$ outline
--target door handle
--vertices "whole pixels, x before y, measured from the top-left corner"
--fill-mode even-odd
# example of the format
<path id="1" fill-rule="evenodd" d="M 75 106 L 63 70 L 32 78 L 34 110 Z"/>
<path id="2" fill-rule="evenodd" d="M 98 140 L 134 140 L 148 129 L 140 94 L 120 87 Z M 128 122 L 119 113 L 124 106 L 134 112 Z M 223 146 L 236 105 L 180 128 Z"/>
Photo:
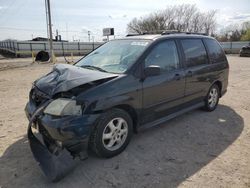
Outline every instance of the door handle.
<path id="1" fill-rule="evenodd" d="M 188 71 L 186 75 L 188 77 L 192 77 L 193 73 L 192 71 Z"/>

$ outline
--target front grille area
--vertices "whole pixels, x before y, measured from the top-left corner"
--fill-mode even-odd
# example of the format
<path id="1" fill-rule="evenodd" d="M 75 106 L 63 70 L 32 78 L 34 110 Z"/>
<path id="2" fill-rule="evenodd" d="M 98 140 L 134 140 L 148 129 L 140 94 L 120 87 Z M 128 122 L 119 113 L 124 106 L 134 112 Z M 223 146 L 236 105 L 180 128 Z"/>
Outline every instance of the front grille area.
<path id="1" fill-rule="evenodd" d="M 49 99 L 49 96 L 46 94 L 40 91 L 38 88 L 34 87 L 30 92 L 30 100 L 35 103 L 36 106 L 38 106 L 43 103 Z"/>
<path id="2" fill-rule="evenodd" d="M 39 121 L 38 129 L 40 134 L 42 134 L 44 138 L 45 139 L 51 143 L 55 141 L 51 138 L 51 137 L 48 132 L 40 122 Z"/>
<path id="3" fill-rule="evenodd" d="M 57 147 L 55 143 L 55 141 L 50 135 L 48 132 L 40 122 L 38 122 L 38 129 L 40 134 L 42 135 L 43 141 L 46 146 L 51 153 L 55 153 L 57 151 Z"/>

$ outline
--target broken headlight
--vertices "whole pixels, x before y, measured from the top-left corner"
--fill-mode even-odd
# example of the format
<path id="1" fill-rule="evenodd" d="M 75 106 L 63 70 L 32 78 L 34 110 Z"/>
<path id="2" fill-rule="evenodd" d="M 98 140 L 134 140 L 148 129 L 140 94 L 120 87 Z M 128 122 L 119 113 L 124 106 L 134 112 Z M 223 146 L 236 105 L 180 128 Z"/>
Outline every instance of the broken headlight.
<path id="1" fill-rule="evenodd" d="M 54 100 L 45 108 L 44 113 L 56 116 L 60 116 L 75 115 L 82 115 L 82 106 L 76 104 L 76 100 L 69 99 L 65 98 L 60 98 L 55 100 Z"/>

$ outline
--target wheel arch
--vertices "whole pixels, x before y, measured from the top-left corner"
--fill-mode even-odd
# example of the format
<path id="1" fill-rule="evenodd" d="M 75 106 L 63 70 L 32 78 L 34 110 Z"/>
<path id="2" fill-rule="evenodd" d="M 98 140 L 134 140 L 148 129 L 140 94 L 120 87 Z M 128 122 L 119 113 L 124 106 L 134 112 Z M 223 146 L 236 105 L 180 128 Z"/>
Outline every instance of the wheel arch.
<path id="1" fill-rule="evenodd" d="M 212 84 L 212 85 L 216 84 L 219 88 L 220 94 L 220 98 L 222 94 L 222 82 L 218 80 L 216 81 Z"/>
<path id="2" fill-rule="evenodd" d="M 138 115 L 135 109 L 131 106 L 127 104 L 121 104 L 119 105 L 114 106 L 111 108 L 117 108 L 123 110 L 129 114 L 133 122 L 133 129 L 134 133 L 137 133 Z"/>

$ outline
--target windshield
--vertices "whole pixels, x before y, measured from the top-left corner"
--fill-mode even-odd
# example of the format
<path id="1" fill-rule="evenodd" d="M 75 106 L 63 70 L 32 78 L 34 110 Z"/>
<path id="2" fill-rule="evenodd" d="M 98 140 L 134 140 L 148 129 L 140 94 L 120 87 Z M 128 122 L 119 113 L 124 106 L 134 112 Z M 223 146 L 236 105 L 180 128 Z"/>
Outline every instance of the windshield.
<path id="1" fill-rule="evenodd" d="M 116 40 L 106 43 L 79 61 L 76 65 L 77 66 L 94 70 L 97 70 L 105 72 L 118 73 L 124 73 L 136 60 L 141 54 L 148 44 L 150 40 Z"/>

